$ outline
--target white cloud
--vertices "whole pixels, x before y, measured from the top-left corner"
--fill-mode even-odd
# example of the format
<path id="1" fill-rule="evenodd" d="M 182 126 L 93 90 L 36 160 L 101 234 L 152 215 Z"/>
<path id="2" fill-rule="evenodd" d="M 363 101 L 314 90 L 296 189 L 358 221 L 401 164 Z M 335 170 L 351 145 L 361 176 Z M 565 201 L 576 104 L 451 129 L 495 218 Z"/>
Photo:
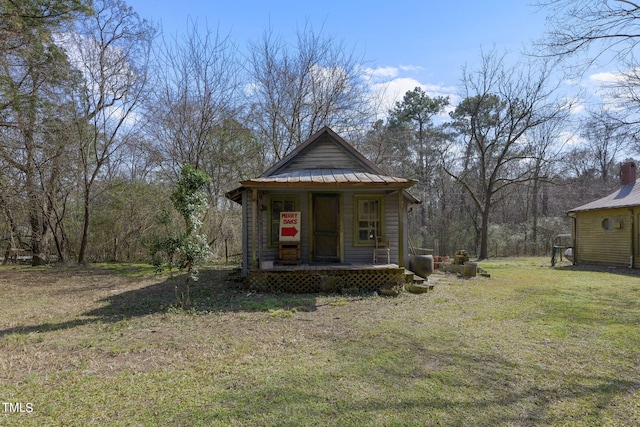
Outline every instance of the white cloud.
<path id="1" fill-rule="evenodd" d="M 584 143 L 584 139 L 581 137 L 576 133 L 569 130 L 566 130 L 561 132 L 558 139 L 566 144 L 566 145 L 571 146 L 575 146 Z"/>
<path id="2" fill-rule="evenodd" d="M 425 68 L 420 66 L 410 65 L 402 65 L 398 68 L 401 70 L 407 72 L 421 72 L 425 71 Z"/>
<path id="3" fill-rule="evenodd" d="M 399 70 L 397 67 L 379 67 L 377 68 L 369 68 L 365 70 L 367 74 L 371 80 L 390 78 L 398 76 Z"/>
<path id="4" fill-rule="evenodd" d="M 407 77 L 399 77 L 389 81 L 373 85 L 373 90 L 379 93 L 383 94 L 383 98 L 387 100 L 386 104 L 390 107 L 395 106 L 395 102 L 401 100 L 405 93 L 418 87 L 422 87 L 423 86 L 418 80 Z"/>
<path id="5" fill-rule="evenodd" d="M 396 102 L 401 101 L 406 92 L 413 90 L 418 87 L 425 91 L 431 97 L 439 97 L 437 96 L 449 97 L 451 103 L 455 104 L 458 100 L 455 87 L 445 86 L 429 83 L 423 83 L 421 76 L 415 76 L 425 69 L 419 66 L 404 65 L 396 67 L 382 67 L 367 70 L 368 74 L 371 78 L 372 102 L 379 118 L 385 118 L 389 110 L 395 107 Z M 450 109 L 447 109 L 446 115 Z"/>
<path id="6" fill-rule="evenodd" d="M 576 96 L 569 96 L 564 99 L 564 103 L 563 108 L 569 108 L 570 114 L 575 115 L 579 114 L 585 111 L 586 107 L 584 98 Z"/>
<path id="7" fill-rule="evenodd" d="M 603 85 L 607 84 L 618 83 L 622 81 L 624 77 L 621 73 L 602 72 L 600 73 L 596 73 L 589 76 L 589 81 L 594 83 L 597 85 Z"/>
<path id="8" fill-rule="evenodd" d="M 604 108 L 608 110 L 615 111 L 621 108 L 621 101 L 624 101 L 625 93 L 620 89 L 624 87 L 625 74 L 621 72 L 597 72 L 586 76 L 581 80 L 565 80 L 564 82 L 567 93 L 567 103 L 571 103 L 571 113 L 574 115 L 579 115 L 590 109 Z"/>

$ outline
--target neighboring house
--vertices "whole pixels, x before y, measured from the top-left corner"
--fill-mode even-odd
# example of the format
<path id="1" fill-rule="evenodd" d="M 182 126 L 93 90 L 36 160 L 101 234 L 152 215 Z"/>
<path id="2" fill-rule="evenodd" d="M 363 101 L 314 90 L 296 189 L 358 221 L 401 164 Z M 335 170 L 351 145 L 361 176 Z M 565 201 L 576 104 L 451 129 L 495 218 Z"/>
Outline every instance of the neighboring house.
<path id="1" fill-rule="evenodd" d="M 415 204 L 420 202 L 406 191 L 415 181 L 390 176 L 367 159 L 328 127 L 324 127 L 297 148 L 258 177 L 242 181 L 240 187 L 227 193 L 228 198 L 242 205 L 243 248 L 242 271 L 245 276 L 253 271 L 268 270 L 282 263 L 280 218 L 282 212 L 298 212 L 296 230 L 286 236 L 298 242 L 299 265 L 311 265 L 317 269 L 325 266 L 373 264 L 372 258 L 376 236 L 388 236 L 390 245 L 390 262 L 402 267 L 408 264 L 407 211 Z M 382 264 L 387 264 L 386 256 Z"/>
<path id="2" fill-rule="evenodd" d="M 621 189 L 605 197 L 571 210 L 567 213 L 573 220 L 573 255 L 575 264 L 600 264 L 624 266 L 635 268 L 640 268 L 640 185 L 636 179 L 636 163 L 628 162 L 621 166 Z"/>

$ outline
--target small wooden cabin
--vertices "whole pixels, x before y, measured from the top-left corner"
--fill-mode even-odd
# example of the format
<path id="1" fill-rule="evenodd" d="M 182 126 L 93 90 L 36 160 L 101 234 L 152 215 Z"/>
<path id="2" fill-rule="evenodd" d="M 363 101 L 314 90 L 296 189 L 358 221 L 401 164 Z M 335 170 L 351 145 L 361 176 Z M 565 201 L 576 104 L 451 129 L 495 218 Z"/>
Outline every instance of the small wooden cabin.
<path id="1" fill-rule="evenodd" d="M 383 236 L 388 240 L 390 264 L 402 269 L 408 262 L 407 212 L 418 200 L 406 191 L 415 183 L 409 179 L 390 176 L 367 159 L 328 127 L 324 127 L 280 161 L 275 164 L 258 177 L 240 182 L 241 186 L 227 193 L 227 197 L 242 205 L 243 247 L 242 270 L 243 274 L 291 265 L 289 271 L 307 266 L 314 271 L 324 268 L 334 270 L 359 266 L 372 266 L 376 240 Z M 281 218 L 291 218 L 294 223 L 283 227 Z"/>
<path id="2" fill-rule="evenodd" d="M 628 162 L 621 166 L 621 186 L 619 190 L 605 197 L 568 211 L 568 215 L 573 219 L 572 231 L 573 239 L 573 255 L 574 263 L 579 265 L 594 264 L 640 268 L 640 185 L 636 179 L 636 163 Z"/>

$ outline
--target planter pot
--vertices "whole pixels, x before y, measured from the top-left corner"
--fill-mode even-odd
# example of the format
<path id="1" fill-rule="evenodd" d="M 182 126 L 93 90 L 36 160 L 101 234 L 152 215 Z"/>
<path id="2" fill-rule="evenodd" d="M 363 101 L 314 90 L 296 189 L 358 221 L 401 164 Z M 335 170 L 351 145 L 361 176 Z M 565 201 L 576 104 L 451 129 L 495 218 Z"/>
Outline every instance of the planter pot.
<path id="1" fill-rule="evenodd" d="M 477 273 L 477 264 L 472 262 L 465 262 L 463 272 L 463 276 L 466 277 L 476 277 Z"/>
<path id="2" fill-rule="evenodd" d="M 432 255 L 413 255 L 409 257 L 409 270 L 410 270 L 422 278 L 426 278 L 433 273 L 434 267 L 434 260 Z"/>

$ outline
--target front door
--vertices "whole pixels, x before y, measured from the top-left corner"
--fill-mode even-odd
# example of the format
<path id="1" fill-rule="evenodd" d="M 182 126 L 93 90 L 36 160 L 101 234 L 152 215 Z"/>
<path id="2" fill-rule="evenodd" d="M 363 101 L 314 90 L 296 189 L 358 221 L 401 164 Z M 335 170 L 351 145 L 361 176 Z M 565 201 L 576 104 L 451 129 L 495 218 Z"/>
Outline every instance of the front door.
<path id="1" fill-rule="evenodd" d="M 313 216 L 312 220 L 313 234 L 313 249 L 312 260 L 315 262 L 340 262 L 340 236 L 339 195 L 333 194 L 314 194 L 312 197 L 312 208 Z"/>

